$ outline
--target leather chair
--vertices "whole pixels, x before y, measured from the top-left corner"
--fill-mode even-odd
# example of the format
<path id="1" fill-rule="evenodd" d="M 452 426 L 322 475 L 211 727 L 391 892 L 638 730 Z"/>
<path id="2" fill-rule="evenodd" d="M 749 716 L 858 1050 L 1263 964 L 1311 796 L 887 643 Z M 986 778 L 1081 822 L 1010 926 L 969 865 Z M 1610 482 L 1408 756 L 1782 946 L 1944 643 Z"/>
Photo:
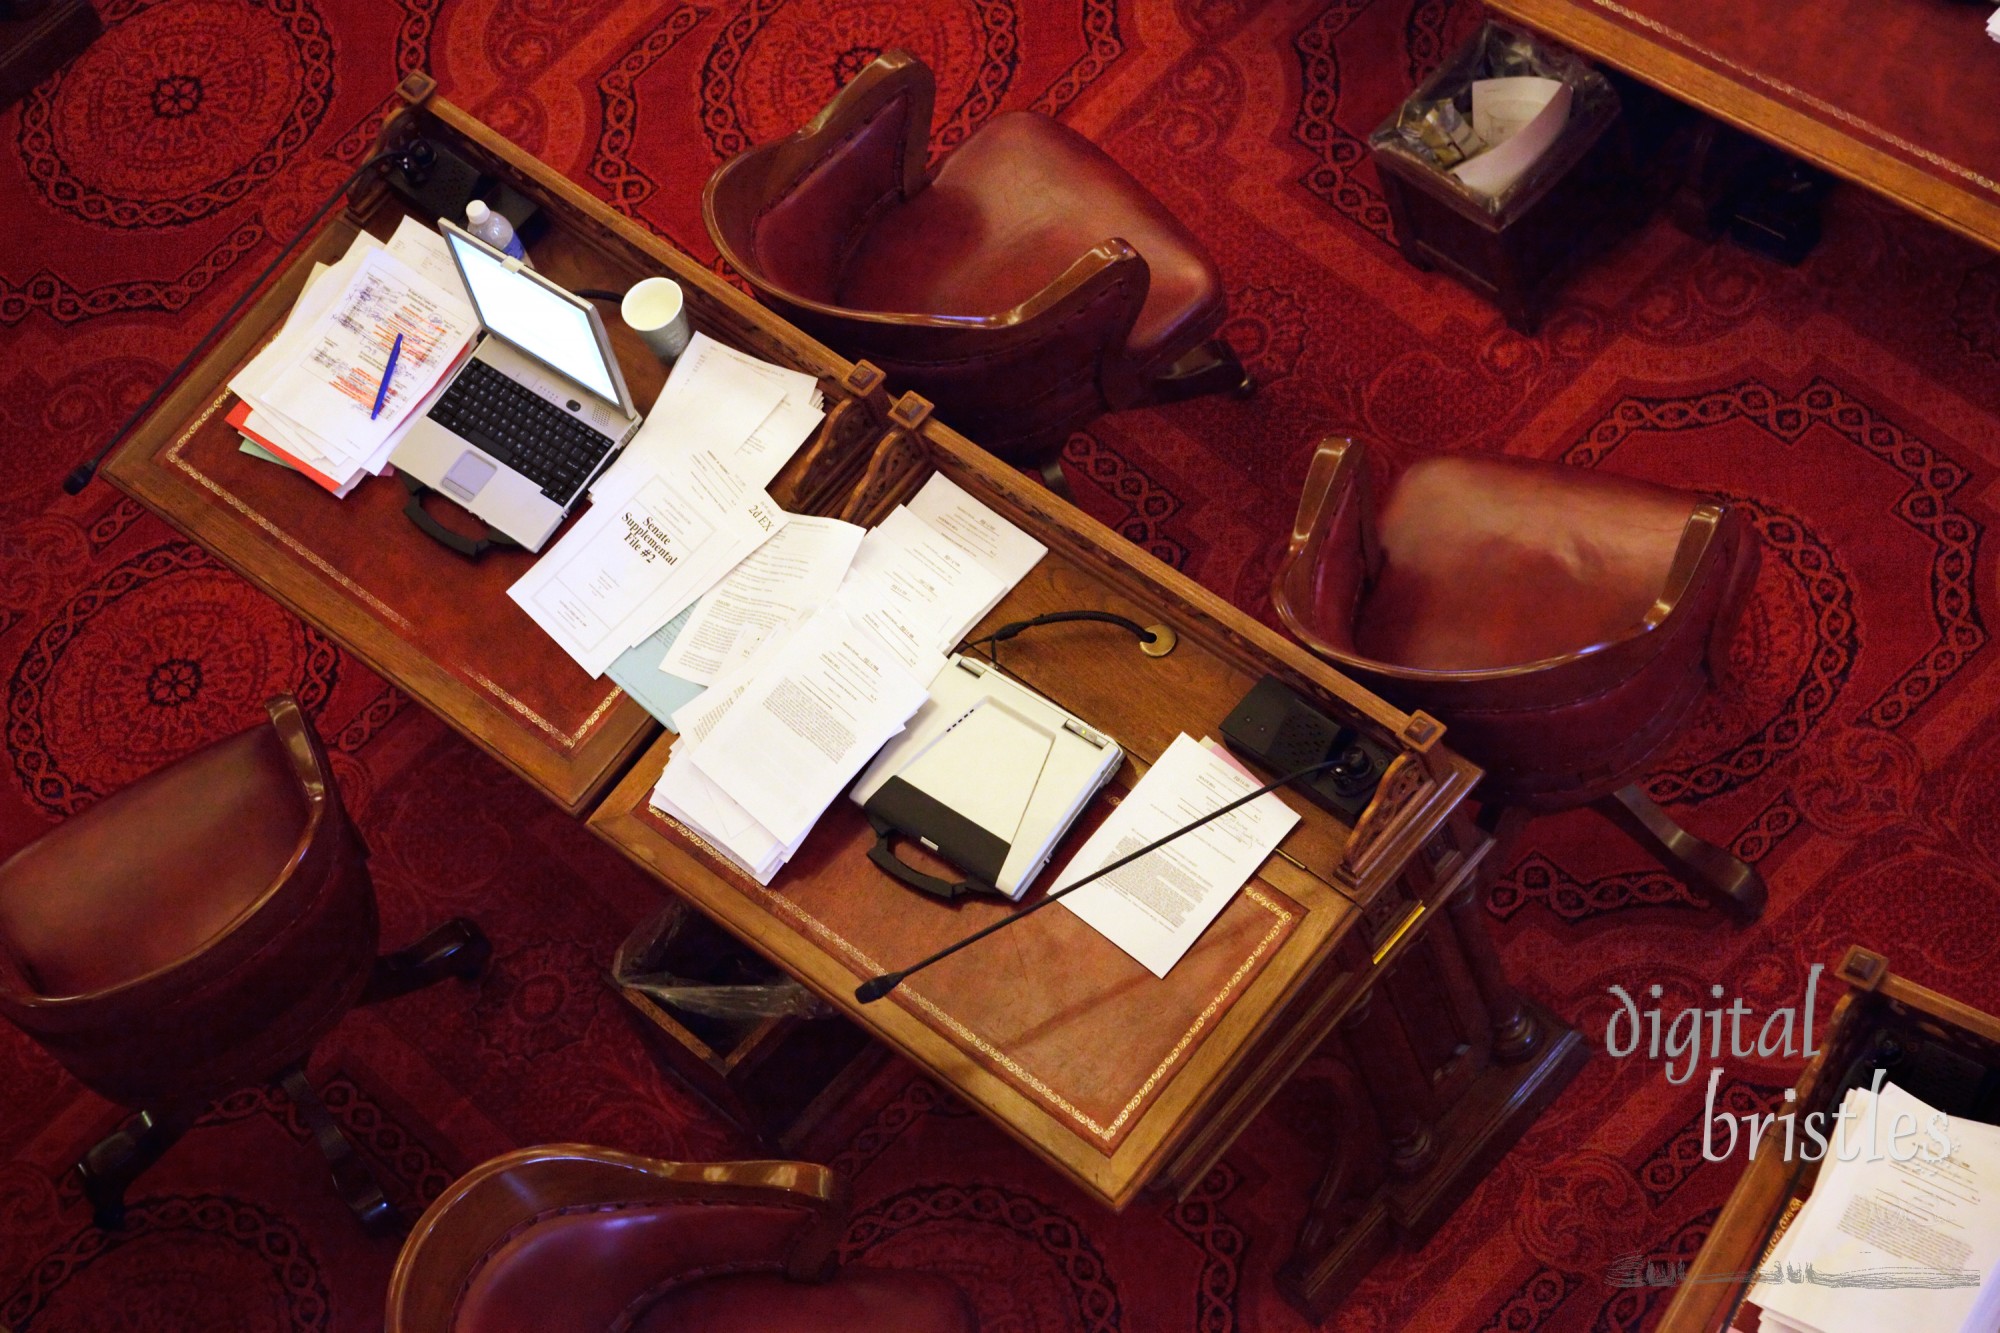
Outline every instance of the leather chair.
<path id="1" fill-rule="evenodd" d="M 904 51 L 890 51 L 862 71 L 807 126 L 785 139 L 751 149 L 719 168 L 704 190 L 704 218 L 718 250 L 766 303 L 843 355 L 876 363 L 896 387 L 926 395 L 953 426 L 1004 459 L 1039 465 L 1053 485 L 1062 483 L 1055 457 L 1070 434 L 1103 412 L 1254 387 L 1234 354 L 1215 337 L 1225 315 L 1225 297 L 1216 267 L 1201 243 L 1105 153 L 1050 117 L 1024 111 L 994 116 L 931 170 L 927 167 L 935 82 L 928 68 Z"/>
<path id="2" fill-rule="evenodd" d="M 1285 626 L 1310 649 L 1405 709 L 1422 708 L 1446 722 L 1450 743 L 1486 770 L 1478 795 L 1521 820 L 1526 814 L 1597 802 L 1683 881 L 1742 919 L 1754 919 L 1764 907 L 1766 887 L 1751 866 L 1678 827 L 1635 783 L 1663 754 L 1705 687 L 1755 577 L 1760 548 L 1740 512 L 1703 496 L 1604 474 L 1542 463 L 1469 456 L 1434 457 L 1415 463 L 1377 490 L 1360 444 L 1329 438 L 1312 461 L 1287 553 L 1273 581 L 1273 604 Z"/>
<path id="3" fill-rule="evenodd" d="M 892 1270 L 835 1269 L 835 1251 L 846 1216 L 845 1188 L 832 1171 L 818 1165 L 777 1161 L 681 1165 L 578 1144 L 521 1149 L 487 1162 L 453 1184 L 426 1212 L 407 1240 L 390 1280 L 384 1333 L 819 1333 L 975 1333 L 977 1322 L 963 1294 L 945 1278 Z"/>
<path id="4" fill-rule="evenodd" d="M 305 1057 L 348 1009 L 454 976 L 477 978 L 491 947 L 472 923 L 456 920 L 400 953 L 377 959 L 377 910 L 363 842 L 343 811 L 323 749 L 294 698 L 272 699 L 267 724 L 208 746 L 77 814 L 0 866 L 0 1013 L 52 1054 L 87 1088 L 139 1112 L 86 1154 L 78 1168 L 100 1227 L 121 1224 L 125 1187 L 186 1131 L 210 1101 L 238 1087 L 277 1078 L 298 1106 L 332 1165 L 337 1186 L 364 1225 L 379 1231 L 395 1221 L 394 1211 L 304 1076 Z"/>

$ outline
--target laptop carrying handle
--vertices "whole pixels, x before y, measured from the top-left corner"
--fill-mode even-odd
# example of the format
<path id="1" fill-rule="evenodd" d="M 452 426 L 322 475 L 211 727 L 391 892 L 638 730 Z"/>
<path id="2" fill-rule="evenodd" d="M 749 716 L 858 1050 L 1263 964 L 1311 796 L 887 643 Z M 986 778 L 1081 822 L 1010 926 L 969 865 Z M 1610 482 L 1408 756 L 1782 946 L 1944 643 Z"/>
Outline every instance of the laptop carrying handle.
<path id="1" fill-rule="evenodd" d="M 921 872 L 900 859 L 895 853 L 894 840 L 902 831 L 879 817 L 871 816 L 869 821 L 878 838 L 868 853 L 869 859 L 890 876 L 906 886 L 946 902 L 951 902 L 964 895 L 978 892 L 997 893 L 996 889 L 970 878 L 954 881 Z"/>
<path id="2" fill-rule="evenodd" d="M 518 547 L 518 543 L 496 532 L 482 522 L 485 537 L 473 537 L 460 533 L 442 524 L 423 507 L 426 495 L 438 493 L 404 470 L 400 474 L 409 493 L 403 513 L 420 531 L 463 556 L 476 560 L 490 549 Z"/>

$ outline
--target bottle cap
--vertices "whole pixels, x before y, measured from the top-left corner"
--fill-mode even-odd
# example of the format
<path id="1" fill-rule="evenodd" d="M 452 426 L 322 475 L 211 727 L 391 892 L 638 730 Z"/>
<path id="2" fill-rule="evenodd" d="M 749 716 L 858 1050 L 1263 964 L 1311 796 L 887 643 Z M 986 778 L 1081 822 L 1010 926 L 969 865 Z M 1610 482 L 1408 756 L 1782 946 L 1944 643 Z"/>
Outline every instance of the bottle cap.
<path id="1" fill-rule="evenodd" d="M 469 222 L 476 226 L 486 221 L 490 214 L 490 210 L 487 204 L 482 201 L 474 199 L 467 204 L 467 217 Z"/>

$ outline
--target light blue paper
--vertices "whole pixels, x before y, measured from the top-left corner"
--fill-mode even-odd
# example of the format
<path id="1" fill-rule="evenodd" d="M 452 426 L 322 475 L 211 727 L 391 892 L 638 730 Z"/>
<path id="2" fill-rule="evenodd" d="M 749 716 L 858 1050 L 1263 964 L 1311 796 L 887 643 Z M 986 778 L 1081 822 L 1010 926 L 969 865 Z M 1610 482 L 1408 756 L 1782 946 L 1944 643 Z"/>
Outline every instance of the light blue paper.
<path id="1" fill-rule="evenodd" d="M 241 452 L 285 468 L 289 470 L 297 471 L 296 467 L 289 461 L 245 436 L 239 446 Z"/>
<path id="2" fill-rule="evenodd" d="M 671 729 L 673 713 L 708 688 L 660 669 L 661 661 L 693 614 L 694 606 L 690 606 L 645 640 L 625 652 L 607 669 L 608 676 L 653 716 Z"/>

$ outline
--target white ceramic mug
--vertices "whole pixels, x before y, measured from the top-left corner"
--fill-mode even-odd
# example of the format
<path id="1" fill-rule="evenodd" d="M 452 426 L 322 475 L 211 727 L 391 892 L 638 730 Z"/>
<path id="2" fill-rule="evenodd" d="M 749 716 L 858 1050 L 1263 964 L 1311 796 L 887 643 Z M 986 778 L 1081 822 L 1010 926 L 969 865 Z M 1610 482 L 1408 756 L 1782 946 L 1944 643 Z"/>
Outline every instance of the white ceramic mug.
<path id="1" fill-rule="evenodd" d="M 621 302 L 621 315 L 627 326 L 634 330 L 663 361 L 671 362 L 685 350 L 691 338 L 691 329 L 685 306 L 682 288 L 673 280 L 663 277 L 648 277 L 630 288 Z"/>

